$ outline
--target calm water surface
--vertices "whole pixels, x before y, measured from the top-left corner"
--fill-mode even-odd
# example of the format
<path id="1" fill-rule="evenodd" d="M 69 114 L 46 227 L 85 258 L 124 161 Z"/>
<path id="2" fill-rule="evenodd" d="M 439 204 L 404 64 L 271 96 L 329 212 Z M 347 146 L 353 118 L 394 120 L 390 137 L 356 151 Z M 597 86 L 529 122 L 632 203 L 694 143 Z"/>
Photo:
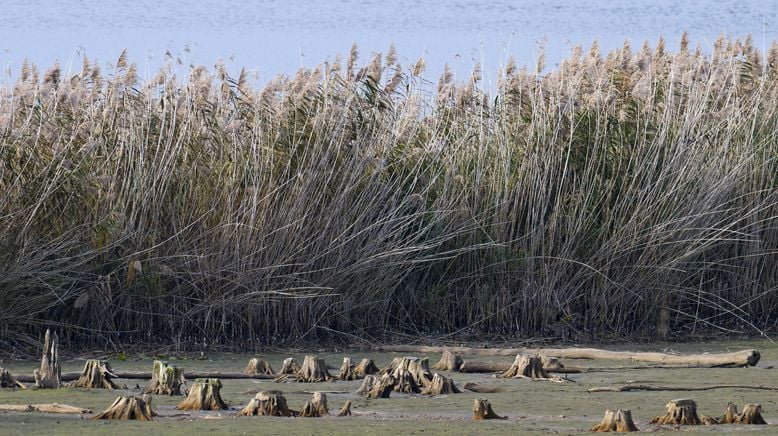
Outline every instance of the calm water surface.
<path id="1" fill-rule="evenodd" d="M 82 53 L 107 64 L 115 60 L 124 48 L 128 48 L 131 59 L 139 64 L 142 75 L 164 63 L 166 51 L 184 63 L 211 65 L 221 58 L 232 70 L 244 66 L 265 79 L 279 73 L 292 73 L 301 66 L 311 67 L 339 53 L 347 53 L 353 42 L 358 44 L 364 60 L 371 51 L 385 52 L 394 43 L 406 65 L 426 56 L 430 76 L 436 75 L 447 61 L 458 75 L 467 74 L 475 62 L 483 63 L 485 72 L 493 72 L 512 55 L 520 64 L 533 65 L 541 45 L 545 47 L 548 65 L 554 66 L 576 43 L 587 47 L 597 38 L 604 50 L 617 48 L 628 38 L 636 49 L 646 39 L 653 43 L 663 34 L 671 46 L 676 46 L 682 32 L 688 29 L 693 41 L 707 49 L 721 33 L 739 37 L 751 33 L 759 46 L 778 38 L 778 2 L 767 0 L 663 0 L 643 1 L 604 0 L 584 1 L 466 0 L 386 1 L 364 0 L 303 1 L 259 0 L 248 1 L 66 0 L 0 0 L 0 62 L 7 80 L 8 70 L 17 71 L 24 57 L 46 67 L 57 60 L 65 67 L 72 63 L 79 65 Z"/>

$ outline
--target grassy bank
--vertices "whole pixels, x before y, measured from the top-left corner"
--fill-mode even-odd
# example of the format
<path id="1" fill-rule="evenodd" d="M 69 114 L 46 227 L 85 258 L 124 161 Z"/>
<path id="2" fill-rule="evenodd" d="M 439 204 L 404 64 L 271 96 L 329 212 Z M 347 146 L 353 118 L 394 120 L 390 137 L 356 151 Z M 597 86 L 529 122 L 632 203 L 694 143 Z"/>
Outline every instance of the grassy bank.
<path id="1" fill-rule="evenodd" d="M 753 334 L 777 325 L 778 291 L 778 45 L 763 53 L 749 41 L 721 41 L 707 54 L 683 44 L 675 54 L 662 44 L 601 54 L 595 45 L 587 53 L 577 49 L 557 68 L 519 69 L 511 62 L 501 70 L 496 93 L 484 94 L 478 67 L 465 81 L 444 74 L 436 86 L 422 80 L 423 62 L 401 67 L 394 51 L 360 62 L 355 49 L 348 58 L 254 87 L 245 74 L 231 78 L 223 67 L 192 67 L 184 78 L 171 67 L 140 83 L 136 67 L 122 58 L 107 72 L 85 59 L 82 71 L 68 75 L 56 67 L 42 74 L 25 64 L 15 84 L 3 86 L 0 106 L 0 344 L 34 341 L 44 325 L 66 327 L 65 344 L 151 342 L 178 343 L 292 343 L 296 341 L 376 339 L 389 332 L 521 335 L 625 335 L 725 331 Z"/>

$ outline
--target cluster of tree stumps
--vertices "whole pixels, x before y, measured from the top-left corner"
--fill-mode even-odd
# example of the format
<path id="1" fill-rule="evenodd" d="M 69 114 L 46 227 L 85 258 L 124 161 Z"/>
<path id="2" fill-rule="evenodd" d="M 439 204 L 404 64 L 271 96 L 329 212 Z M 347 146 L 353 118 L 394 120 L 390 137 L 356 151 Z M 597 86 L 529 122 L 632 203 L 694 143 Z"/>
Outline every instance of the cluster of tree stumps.
<path id="1" fill-rule="evenodd" d="M 452 380 L 439 373 L 431 374 L 427 358 L 422 359 L 415 357 L 394 358 L 389 366 L 380 372 L 380 376 L 372 375 L 366 376 L 356 393 L 371 399 L 378 398 L 389 398 L 392 391 L 407 394 L 439 395 L 461 393 Z"/>

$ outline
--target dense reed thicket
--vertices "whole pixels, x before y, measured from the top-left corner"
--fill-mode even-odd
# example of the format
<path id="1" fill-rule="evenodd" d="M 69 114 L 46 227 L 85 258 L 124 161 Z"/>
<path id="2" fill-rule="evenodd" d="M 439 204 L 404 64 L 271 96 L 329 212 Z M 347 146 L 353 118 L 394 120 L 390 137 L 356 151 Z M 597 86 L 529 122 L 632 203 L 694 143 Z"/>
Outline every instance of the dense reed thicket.
<path id="1" fill-rule="evenodd" d="M 183 80 L 169 67 L 142 83 L 123 55 L 108 74 L 86 60 L 78 74 L 65 74 L 56 66 L 41 77 L 34 66 L 24 65 L 15 84 L 3 86 L 0 109 L 0 344 L 32 340 L 44 326 L 57 326 L 72 345 L 108 342 L 288 344 L 298 341 L 385 340 L 387 333 L 474 335 L 557 335 L 563 329 L 575 335 L 652 335 L 669 325 L 674 332 L 727 330 L 751 334 L 777 326 L 778 309 L 778 45 L 763 53 L 749 41 L 718 40 L 711 53 L 691 49 L 685 37 L 677 53 L 645 45 L 635 53 L 628 45 L 603 57 L 595 44 L 586 54 L 578 49 L 555 69 L 503 67 L 496 92 L 485 93 L 477 66 L 469 79 L 456 81 L 446 72 L 435 87 L 422 79 L 423 59 L 409 68 L 400 67 L 393 49 L 386 56 L 376 55 L 360 69 L 355 48 L 348 59 L 275 79 L 259 90 L 245 76 L 230 78 L 223 66 L 190 68 Z"/>

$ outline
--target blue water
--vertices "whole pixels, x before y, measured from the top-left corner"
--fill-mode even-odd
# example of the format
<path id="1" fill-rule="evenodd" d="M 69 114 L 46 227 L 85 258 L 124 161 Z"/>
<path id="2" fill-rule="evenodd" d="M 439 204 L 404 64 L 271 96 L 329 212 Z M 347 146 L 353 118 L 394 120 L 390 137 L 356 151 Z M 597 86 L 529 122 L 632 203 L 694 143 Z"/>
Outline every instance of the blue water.
<path id="1" fill-rule="evenodd" d="M 621 46 L 628 38 L 636 50 L 645 39 L 654 43 L 663 34 L 671 47 L 676 46 L 683 31 L 688 30 L 693 43 L 709 48 L 721 32 L 733 36 L 752 34 L 758 47 L 778 38 L 778 2 L 767 0 L 676 1 L 670 0 L 637 1 L 609 0 L 579 1 L 536 1 L 416 0 L 383 1 L 367 0 L 299 1 L 264 0 L 244 1 L 63 0 L 0 0 L 0 58 L 5 78 L 27 58 L 45 68 L 57 60 L 65 67 L 79 68 L 83 53 L 108 65 L 126 48 L 132 60 L 139 64 L 141 76 L 152 74 L 169 52 L 185 66 L 191 64 L 213 65 L 220 58 L 233 70 L 244 66 L 265 79 L 280 73 L 292 73 L 301 66 L 311 67 L 345 52 L 356 42 L 366 63 L 369 52 L 385 52 L 392 43 L 397 47 L 401 62 L 411 65 L 420 55 L 426 57 L 429 77 L 437 75 L 447 61 L 460 76 L 468 73 L 476 61 L 482 63 L 488 78 L 510 55 L 523 65 L 534 65 L 540 46 L 544 46 L 548 65 L 553 66 L 578 43 L 587 47 L 597 38 L 604 51 Z"/>

